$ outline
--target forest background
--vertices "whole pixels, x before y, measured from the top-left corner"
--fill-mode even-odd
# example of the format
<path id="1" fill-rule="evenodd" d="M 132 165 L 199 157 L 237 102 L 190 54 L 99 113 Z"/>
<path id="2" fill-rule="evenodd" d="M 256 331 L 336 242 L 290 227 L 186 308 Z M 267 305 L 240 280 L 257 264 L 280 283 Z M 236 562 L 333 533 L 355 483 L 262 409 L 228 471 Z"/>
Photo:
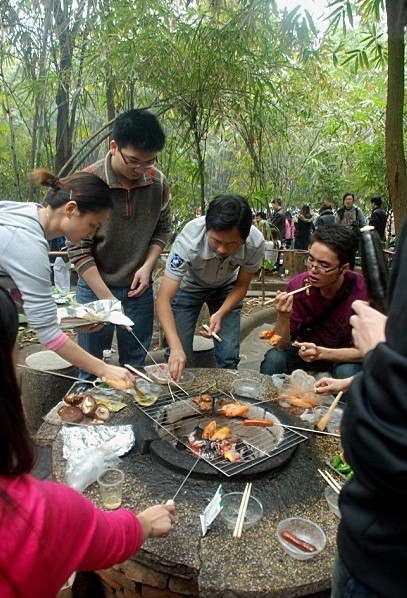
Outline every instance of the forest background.
<path id="1" fill-rule="evenodd" d="M 339 207 L 344 192 L 353 192 L 366 216 L 370 213 L 370 196 L 380 194 L 394 211 L 397 230 L 407 212 L 407 182 L 404 152 L 404 29 L 400 22 L 400 11 L 405 10 L 406 0 L 326 0 L 326 20 L 320 32 L 311 14 L 300 5 L 291 11 L 272 0 L 157 0 L 153 3 L 140 0 L 12 0 L 0 3 L 1 48 L 0 53 L 0 198 L 21 201 L 39 201 L 38 191 L 30 187 L 27 174 L 35 167 L 45 167 L 61 175 L 73 172 L 105 155 L 108 149 L 108 137 L 114 116 L 131 107 L 148 107 L 159 115 L 167 133 L 167 142 L 157 164 L 171 183 L 175 220 L 185 222 L 204 211 L 207 203 L 215 194 L 237 192 L 248 197 L 254 210 L 267 209 L 271 198 L 282 197 L 285 208 L 299 208 L 303 202 L 317 209 L 325 200 Z"/>

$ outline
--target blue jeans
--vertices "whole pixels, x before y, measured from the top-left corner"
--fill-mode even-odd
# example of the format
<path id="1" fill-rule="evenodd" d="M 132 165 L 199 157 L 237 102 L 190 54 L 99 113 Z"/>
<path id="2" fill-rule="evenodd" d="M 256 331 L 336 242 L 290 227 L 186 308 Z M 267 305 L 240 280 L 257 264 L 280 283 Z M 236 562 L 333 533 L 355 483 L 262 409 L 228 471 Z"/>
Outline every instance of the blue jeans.
<path id="1" fill-rule="evenodd" d="M 121 301 L 124 312 L 134 323 L 134 332 L 148 351 L 152 336 L 154 316 L 154 304 L 152 283 L 149 287 L 140 297 L 130 298 L 127 295 L 129 288 L 111 287 L 111 291 L 116 298 Z M 116 330 L 119 360 L 120 365 L 127 363 L 134 366 L 144 366 L 146 352 L 128 331 L 117 325 Z M 111 347 L 115 326 L 107 323 L 100 331 L 91 333 L 78 333 L 78 344 L 89 353 L 102 360 L 103 350 Z M 98 298 L 84 281 L 78 281 L 76 297 L 79 304 L 86 303 L 98 300 Z M 86 372 L 80 369 L 80 378 L 86 378 L 90 375 Z"/>
<path id="2" fill-rule="evenodd" d="M 371 590 L 364 585 L 351 575 L 341 560 L 338 553 L 336 555 L 333 571 L 331 594 L 331 598 L 380 598 L 380 595 Z"/>
<path id="3" fill-rule="evenodd" d="M 267 351 L 261 364 L 260 369 L 261 373 L 270 375 L 277 374 L 290 374 L 297 369 L 314 372 L 322 372 L 329 371 L 332 377 L 338 379 L 343 379 L 355 375 L 361 371 L 362 367 L 361 363 L 350 362 L 342 363 L 338 363 L 320 360 L 312 362 L 307 362 L 301 359 L 298 352 L 298 348 L 290 345 L 283 351 L 279 351 L 274 347 Z"/>
<path id="4" fill-rule="evenodd" d="M 179 289 L 172 303 L 172 309 L 176 323 L 177 331 L 188 361 L 192 357 L 195 329 L 202 306 L 206 302 L 211 315 L 219 310 L 234 285 L 229 285 L 225 287 L 201 290 L 196 292 L 186 291 Z M 222 342 L 214 340 L 214 349 L 217 368 L 237 369 L 240 359 L 239 355 L 240 349 L 240 314 L 242 307 L 241 302 L 223 318 L 220 334 Z"/>

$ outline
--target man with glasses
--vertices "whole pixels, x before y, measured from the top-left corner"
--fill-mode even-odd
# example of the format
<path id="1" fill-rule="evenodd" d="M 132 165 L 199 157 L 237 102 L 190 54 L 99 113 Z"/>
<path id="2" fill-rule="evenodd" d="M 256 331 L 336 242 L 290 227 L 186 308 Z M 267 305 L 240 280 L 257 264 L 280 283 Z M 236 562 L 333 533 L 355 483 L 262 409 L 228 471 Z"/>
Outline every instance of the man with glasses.
<path id="1" fill-rule="evenodd" d="M 349 322 L 352 312 L 352 302 L 358 299 L 367 300 L 363 276 L 350 270 L 349 265 L 357 249 L 358 241 L 354 232 L 342 225 L 333 223 L 319 228 L 314 232 L 308 256 L 305 263 L 307 271 L 294 277 L 288 284 L 285 292 L 278 292 L 274 305 L 277 312 L 277 318 L 274 329 L 282 339 L 278 345 L 267 352 L 260 368 L 261 373 L 272 375 L 281 373 L 290 374 L 298 368 L 315 373 L 328 371 L 333 378 L 346 378 L 360 372 L 362 355 L 353 345 L 351 329 Z M 289 293 L 306 285 L 312 285 L 306 290 L 290 296 Z"/>
<path id="2" fill-rule="evenodd" d="M 168 238 L 171 226 L 170 196 L 169 185 L 164 175 L 155 166 L 158 152 L 165 146 L 165 134 L 157 117 L 147 110 L 133 109 L 119 115 L 114 122 L 109 151 L 105 158 L 93 164 L 86 169 L 103 179 L 110 187 L 113 199 L 113 207 L 108 218 L 91 240 L 83 240 L 79 245 L 71 245 L 68 250 L 70 260 L 74 264 L 80 278 L 77 289 L 77 299 L 80 304 L 101 299 L 119 299 L 122 303 L 125 314 L 133 320 L 137 335 L 143 346 L 139 345 L 127 331 L 120 327 L 116 329 L 120 365 L 127 363 L 136 366 L 142 366 L 152 338 L 154 307 L 152 283 L 152 272 Z M 97 357 L 102 357 L 103 350 L 111 347 L 114 330 L 114 326 L 109 324 L 99 331 L 90 334 L 78 333 L 78 344 Z M 87 373 L 81 371 L 81 376 L 86 377 Z"/>

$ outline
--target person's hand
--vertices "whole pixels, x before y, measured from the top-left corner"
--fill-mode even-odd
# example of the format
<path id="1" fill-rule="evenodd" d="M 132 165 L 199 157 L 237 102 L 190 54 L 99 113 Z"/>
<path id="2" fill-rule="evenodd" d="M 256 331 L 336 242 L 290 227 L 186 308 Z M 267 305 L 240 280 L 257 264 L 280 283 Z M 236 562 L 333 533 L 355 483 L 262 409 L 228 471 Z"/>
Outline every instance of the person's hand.
<path id="1" fill-rule="evenodd" d="M 291 344 L 299 349 L 298 355 L 306 362 L 312 362 L 321 359 L 321 356 L 319 347 L 313 343 L 307 342 L 303 342 L 295 341 Z"/>
<path id="2" fill-rule="evenodd" d="M 171 531 L 175 522 L 175 505 L 171 504 L 164 505 L 156 505 L 148 508 L 139 514 L 137 516 L 143 528 L 143 541 L 148 538 L 157 537 L 166 537 Z"/>
<path id="3" fill-rule="evenodd" d="M 149 268 L 141 267 L 135 273 L 128 293 L 128 297 L 134 297 L 142 295 L 146 291 L 149 286 L 150 282 L 150 272 Z"/>
<path id="4" fill-rule="evenodd" d="M 170 354 L 168 361 L 168 370 L 170 374 L 174 381 L 178 382 L 181 378 L 186 364 L 186 355 L 182 349 L 171 349 Z"/>
<path id="5" fill-rule="evenodd" d="M 135 378 L 129 371 L 124 368 L 102 362 L 104 366 L 102 372 L 101 379 L 113 387 L 123 391 L 129 388 L 134 388 Z"/>
<path id="6" fill-rule="evenodd" d="M 354 376 L 343 379 L 336 379 L 328 377 L 324 377 L 316 381 L 314 387 L 314 391 L 318 394 L 336 394 L 341 391 L 345 392 L 350 386 L 354 378 Z"/>
<path id="7" fill-rule="evenodd" d="M 95 322 L 88 325 L 80 327 L 80 332 L 83 333 L 91 333 L 100 331 L 104 326 L 106 324 L 103 322 Z"/>
<path id="8" fill-rule="evenodd" d="M 276 297 L 273 302 L 273 306 L 277 312 L 280 317 L 290 317 L 292 313 L 293 309 L 293 304 L 294 300 L 293 295 L 289 295 L 286 291 L 277 291 Z"/>
<path id="9" fill-rule="evenodd" d="M 385 328 L 387 320 L 387 316 L 383 315 L 382 313 L 371 307 L 365 301 L 357 300 L 352 303 L 352 308 L 355 313 L 351 316 L 350 321 L 352 328 L 352 335 L 354 342 L 356 348 L 365 356 L 367 352 L 373 349 L 380 343 L 386 341 Z"/>
<path id="10" fill-rule="evenodd" d="M 211 338 L 215 334 L 219 334 L 221 329 L 222 321 L 222 316 L 219 312 L 215 312 L 210 318 L 208 328 L 208 330 L 203 329 L 199 331 L 201 335 L 206 338 Z"/>

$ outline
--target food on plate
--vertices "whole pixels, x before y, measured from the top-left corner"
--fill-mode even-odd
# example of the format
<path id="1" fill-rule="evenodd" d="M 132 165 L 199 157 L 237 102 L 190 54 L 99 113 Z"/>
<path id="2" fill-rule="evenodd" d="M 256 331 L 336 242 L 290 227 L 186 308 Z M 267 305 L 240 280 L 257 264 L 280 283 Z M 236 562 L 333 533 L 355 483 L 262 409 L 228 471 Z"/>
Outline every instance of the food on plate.
<path id="1" fill-rule="evenodd" d="M 273 334 L 273 336 L 269 338 L 268 342 L 271 346 L 275 346 L 279 344 L 279 343 L 282 339 L 282 336 L 281 336 L 277 334 Z"/>
<path id="2" fill-rule="evenodd" d="M 83 395 L 79 394 L 72 393 L 65 395 L 64 400 L 67 404 L 72 405 L 77 405 L 81 403 L 83 399 Z"/>
<path id="3" fill-rule="evenodd" d="M 248 426 L 257 426 L 262 427 L 273 426 L 274 424 L 275 423 L 271 420 L 259 419 L 258 420 L 252 419 L 244 419 L 243 421 L 243 425 Z"/>
<path id="4" fill-rule="evenodd" d="M 104 405 L 98 405 L 94 413 L 95 418 L 96 418 L 103 421 L 104 422 L 108 420 L 110 416 L 110 410 Z"/>
<path id="5" fill-rule="evenodd" d="M 259 337 L 261 339 L 269 339 L 275 334 L 274 329 L 267 329 L 260 332 Z"/>
<path id="6" fill-rule="evenodd" d="M 83 397 L 82 403 L 80 404 L 80 408 L 83 414 L 87 416 L 92 415 L 95 411 L 97 407 L 97 404 L 94 398 L 89 394 L 88 394 Z"/>
<path id="7" fill-rule="evenodd" d="M 220 428 L 214 432 L 212 436 L 210 438 L 211 441 L 221 441 L 226 440 L 231 437 L 231 432 L 229 428 L 225 426 Z"/>
<path id="8" fill-rule="evenodd" d="M 212 410 L 213 408 L 213 399 L 211 395 L 207 394 L 203 394 L 197 396 L 193 398 L 193 402 L 195 402 L 198 406 L 201 412 L 204 413 Z"/>
<path id="9" fill-rule="evenodd" d="M 126 381 L 118 379 L 111 379 L 103 376 L 102 381 L 112 387 L 122 391 L 126 391 L 128 389 L 133 388 L 133 384 L 129 381 Z"/>
<path id="10" fill-rule="evenodd" d="M 79 423 L 84 419 L 84 415 L 79 407 L 70 405 L 64 405 L 58 409 L 58 415 L 60 416 L 61 420 L 66 422 L 73 423 Z"/>
<path id="11" fill-rule="evenodd" d="M 294 546 L 305 552 L 316 552 L 317 548 L 313 545 L 301 539 L 293 533 L 287 530 L 282 530 L 280 533 L 282 538 L 283 538 L 288 542 Z"/>
<path id="12" fill-rule="evenodd" d="M 227 417 L 242 417 L 249 411 L 249 406 L 236 402 L 232 403 L 228 403 L 224 405 L 221 409 L 222 414 Z"/>
<path id="13" fill-rule="evenodd" d="M 260 332 L 259 337 L 260 339 L 264 339 L 268 340 L 268 341 L 271 346 L 275 346 L 276 345 L 281 341 L 282 337 L 279 335 L 275 333 L 274 329 L 267 329 Z"/>
<path id="14" fill-rule="evenodd" d="M 212 420 L 204 429 L 202 436 L 203 439 L 211 439 L 212 435 L 216 432 L 217 424 L 215 420 Z"/>

